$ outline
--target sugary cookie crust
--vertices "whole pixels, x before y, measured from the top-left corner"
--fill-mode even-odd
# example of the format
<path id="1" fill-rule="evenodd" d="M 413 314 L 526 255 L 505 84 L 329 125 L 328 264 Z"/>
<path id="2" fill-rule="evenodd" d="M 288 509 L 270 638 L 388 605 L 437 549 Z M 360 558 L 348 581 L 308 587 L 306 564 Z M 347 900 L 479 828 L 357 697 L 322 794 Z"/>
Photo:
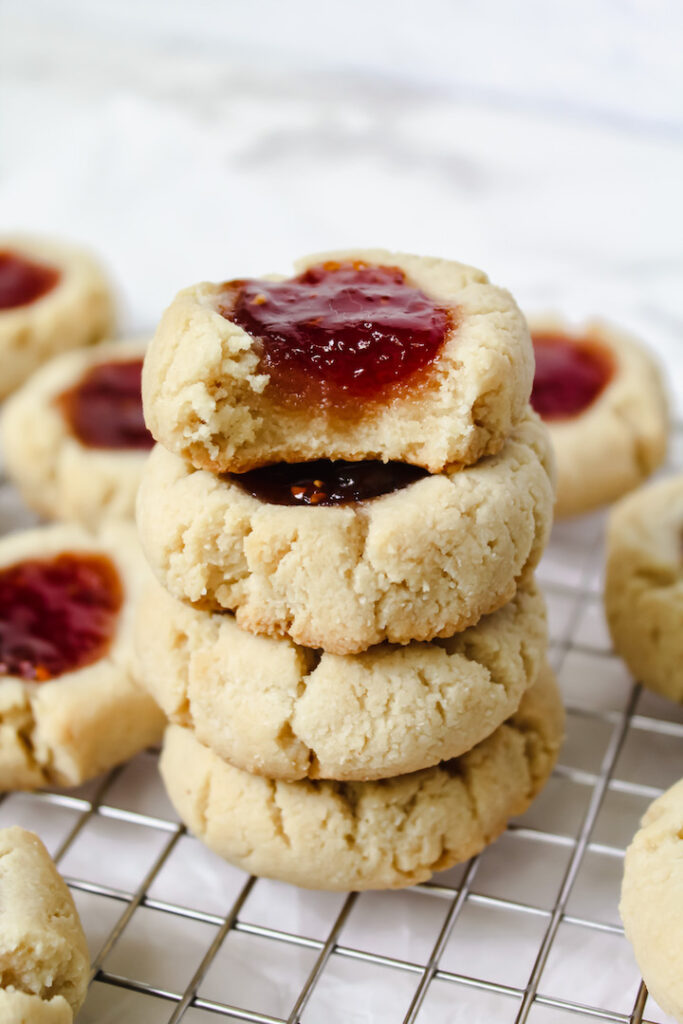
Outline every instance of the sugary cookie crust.
<path id="1" fill-rule="evenodd" d="M 17 1020 L 23 1019 L 16 1015 L 22 1008 L 20 995 L 37 997 L 48 1003 L 48 1007 L 34 1006 L 37 1016 L 24 1018 L 29 1021 L 53 1021 L 70 1020 L 56 999 L 53 1013 L 48 1002 L 60 996 L 75 1013 L 83 1002 L 87 988 L 90 962 L 86 941 L 74 903 L 68 888 L 56 869 L 45 847 L 36 835 L 17 826 L 0 830 L 0 986 L 5 993 L 0 1000 L 0 1009 L 6 1002 Z"/>
<path id="2" fill-rule="evenodd" d="M 137 450 L 105 450 L 87 447 L 71 431 L 56 401 L 60 394 L 74 385 L 95 365 L 144 357 L 146 346 L 144 341 L 104 342 L 96 346 L 59 355 L 42 367 L 6 402 L 0 422 L 0 430 L 7 473 L 19 489 L 27 505 L 46 518 L 79 522 L 92 529 L 106 518 L 133 518 L 137 491 L 148 452 Z"/>
<path id="3" fill-rule="evenodd" d="M 342 657 L 297 647 L 290 641 L 255 637 L 241 631 L 229 614 L 209 615 L 177 602 L 154 584 L 145 592 L 139 607 L 137 642 L 145 684 L 172 721 L 195 730 L 198 739 L 240 769 L 290 781 L 307 777 L 361 781 L 394 776 L 425 768 L 463 753 L 490 734 L 517 709 L 526 689 L 534 683 L 543 662 L 547 643 L 544 600 L 533 582 L 528 582 L 508 605 L 452 639 L 403 646 L 379 645 L 362 654 Z"/>
<path id="4" fill-rule="evenodd" d="M 3 368 L 0 377 L 0 398 L 4 397 L 25 381 L 38 366 L 57 353 L 95 343 L 111 333 L 114 323 L 113 299 L 108 281 L 96 260 L 85 250 L 65 244 L 38 238 L 2 234 L 0 238 L 0 250 L 10 250 L 55 267 L 61 272 L 61 279 L 53 289 L 35 302 L 12 309 L 0 310 L 0 360 Z"/>
<path id="5" fill-rule="evenodd" d="M 620 502 L 611 513 L 607 535 L 607 560 L 605 594 L 606 614 L 615 649 L 626 662 L 634 677 L 646 686 L 671 699 L 683 702 L 683 474 L 656 483 Z"/>
<path id="6" fill-rule="evenodd" d="M 650 993 L 662 1009 L 676 1020 L 683 1021 L 683 781 L 682 779 L 652 804 L 643 818 L 641 825 L 626 853 L 620 908 L 626 934 L 633 946 L 636 959 Z"/>
<path id="7" fill-rule="evenodd" d="M 116 633 L 107 654 L 97 662 L 43 683 L 35 683 L 11 676 L 0 676 L 0 791 L 35 788 L 48 785 L 76 785 L 123 761 L 150 744 L 158 742 L 163 728 L 163 716 L 149 694 L 138 684 L 139 670 L 133 649 L 134 605 L 142 586 L 150 579 L 132 524 L 110 522 L 95 537 L 74 525 L 56 525 L 9 535 L 0 541 L 0 569 L 25 559 L 50 556 L 62 551 L 100 553 L 110 556 L 122 579 L 125 595 Z"/>
<path id="8" fill-rule="evenodd" d="M 557 464 L 557 499 L 555 509 L 555 519 L 579 515 L 614 501 L 641 484 L 663 461 L 666 453 L 669 426 L 668 401 L 660 370 L 653 357 L 642 344 L 620 329 L 596 319 L 574 329 L 555 315 L 529 319 L 531 333 L 554 332 L 571 337 L 594 339 L 608 349 L 615 361 L 614 375 L 603 391 L 586 411 L 568 420 L 548 422 Z"/>
<path id="9" fill-rule="evenodd" d="M 559 693 L 551 672 L 544 668 L 537 684 L 526 693 L 518 711 L 483 742 L 460 758 L 423 771 L 375 782 L 272 781 L 231 767 L 198 741 L 194 732 L 173 724 L 167 728 L 160 766 L 170 798 L 187 826 L 220 856 L 255 874 L 276 878 L 308 888 L 343 890 L 398 888 L 426 881 L 430 876 L 476 854 L 502 832 L 510 818 L 523 812 L 546 782 L 557 756 L 563 732 L 563 713 Z"/>
<path id="10" fill-rule="evenodd" d="M 24 993 L 11 987 L 7 989 L 0 989 L 0 1020 L 5 1024 L 72 1024 L 73 1018 L 73 1013 L 67 1001 L 61 996 L 54 996 L 48 1000 L 44 1000 L 37 996 Z"/>
<path id="11" fill-rule="evenodd" d="M 234 610 L 240 627 L 270 636 L 291 636 L 297 643 L 339 654 L 353 654 L 385 640 L 398 643 L 449 636 L 464 629 L 510 600 L 520 579 L 534 569 L 545 547 L 552 520 L 553 464 L 547 430 L 530 410 L 498 454 L 467 468 L 425 478 L 404 489 L 369 501 L 333 507 L 287 507 L 265 504 L 230 479 L 199 470 L 157 445 L 147 464 L 138 498 L 138 525 L 145 553 L 159 580 L 176 596 L 205 608 Z"/>
<path id="12" fill-rule="evenodd" d="M 458 309 L 458 326 L 449 334 L 429 376 L 429 386 L 394 395 L 388 402 L 364 405 L 362 418 L 341 418 L 316 407 L 289 411 L 272 404 L 268 392 L 268 376 L 258 371 L 259 358 L 248 333 L 219 314 L 216 307 L 224 286 L 205 282 L 180 292 L 164 314 L 148 354 L 142 378 L 146 420 L 155 438 L 171 451 L 188 459 L 194 466 L 215 471 L 241 471 L 277 461 L 297 462 L 322 458 L 398 460 L 425 466 L 431 472 L 439 472 L 449 463 L 471 464 L 486 454 L 496 453 L 524 412 L 532 384 L 533 356 L 525 321 L 509 293 L 490 284 L 484 273 L 456 262 L 371 249 L 309 255 L 295 264 L 297 273 L 326 260 L 357 260 L 402 268 L 408 282 L 447 307 Z"/>

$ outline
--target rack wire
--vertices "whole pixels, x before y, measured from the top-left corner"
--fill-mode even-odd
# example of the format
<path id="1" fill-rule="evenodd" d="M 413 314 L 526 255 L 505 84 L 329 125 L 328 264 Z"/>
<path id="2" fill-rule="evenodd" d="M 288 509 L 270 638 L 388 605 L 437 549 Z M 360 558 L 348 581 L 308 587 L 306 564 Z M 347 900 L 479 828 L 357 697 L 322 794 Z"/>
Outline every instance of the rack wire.
<path id="1" fill-rule="evenodd" d="M 526 815 L 512 823 L 503 837 L 473 860 L 412 889 L 393 893 L 331 894 L 309 892 L 245 874 L 218 859 L 184 831 L 162 789 L 152 750 L 79 790 L 8 794 L 0 804 L 0 824 L 23 824 L 41 834 L 73 891 L 92 950 L 92 983 L 78 1023 L 201 1024 L 244 1021 L 259 1024 L 352 1024 L 356 1022 L 561 1024 L 606 1021 L 622 1024 L 663 1024 L 669 1020 L 646 994 L 619 920 L 617 904 L 625 848 L 649 802 L 683 774 L 683 710 L 640 689 L 610 650 L 600 602 L 604 516 L 557 526 L 538 574 L 548 598 L 551 635 L 550 657 L 563 689 L 568 713 L 568 739 L 551 781 Z M 26 516 L 9 484 L 0 482 L 0 531 L 26 524 Z M 683 468 L 683 429 L 677 428 L 670 470 Z"/>

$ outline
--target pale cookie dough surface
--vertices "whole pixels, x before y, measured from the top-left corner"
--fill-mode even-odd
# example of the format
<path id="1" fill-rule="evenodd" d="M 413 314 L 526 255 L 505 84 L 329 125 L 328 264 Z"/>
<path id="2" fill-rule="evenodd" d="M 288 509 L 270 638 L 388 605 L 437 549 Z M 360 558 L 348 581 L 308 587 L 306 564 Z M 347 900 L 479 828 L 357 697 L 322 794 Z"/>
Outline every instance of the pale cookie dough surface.
<path id="1" fill-rule="evenodd" d="M 524 811 L 548 779 L 561 743 L 564 717 L 559 693 L 551 672 L 544 668 L 538 682 L 525 695 L 518 711 L 483 742 L 460 758 L 423 771 L 375 782 L 277 781 L 261 778 L 231 767 L 198 741 L 194 732 L 173 724 L 167 728 L 160 766 L 170 798 L 187 826 L 219 855 L 250 872 L 312 888 L 339 890 L 399 888 L 427 880 L 432 874 L 475 855 L 502 832 L 510 818 Z"/>
<path id="2" fill-rule="evenodd" d="M 438 359 L 432 364 L 425 387 L 406 387 L 383 402 L 363 403 L 357 417 L 339 417 L 320 408 L 287 409 L 270 400 L 268 375 L 260 372 L 258 351 L 250 335 L 217 312 L 223 285 L 203 283 L 181 291 L 163 316 L 145 362 L 143 393 L 147 422 L 156 440 L 200 469 L 241 471 L 277 461 L 297 462 L 321 458 L 401 460 L 439 472 L 449 463 L 469 464 L 499 450 L 514 424 L 523 416 L 533 379 L 533 355 L 525 320 L 509 293 L 490 284 L 484 272 L 455 262 L 372 249 L 316 254 L 296 262 L 297 273 L 326 260 L 356 260 L 403 269 L 407 281 L 447 308 L 458 309 L 458 325 L 448 333 Z"/>
<path id="3" fill-rule="evenodd" d="M 112 332 L 114 321 L 113 299 L 107 279 L 99 265 L 89 252 L 70 245 L 33 237 L 0 235 L 0 251 L 10 250 L 29 259 L 55 268 L 61 272 L 61 278 L 54 288 L 41 298 L 27 305 L 0 310 L 0 361 L 2 368 L 0 379 L 0 398 L 4 397 L 20 385 L 43 363 L 57 353 L 95 343 Z"/>
<path id="4" fill-rule="evenodd" d="M 143 547 L 157 578 L 176 596 L 204 608 L 234 610 L 240 628 L 273 637 L 289 636 L 300 644 L 338 654 L 354 654 L 385 640 L 395 643 L 446 637 L 463 630 L 511 599 L 521 578 L 535 568 L 546 544 L 552 520 L 553 464 L 547 430 L 530 410 L 498 454 L 484 459 L 474 466 L 424 478 L 405 488 L 372 500 L 328 507 L 271 505 L 254 498 L 232 479 L 196 469 L 157 445 L 145 469 L 138 502 L 138 524 Z"/>
<path id="5" fill-rule="evenodd" d="M 590 322 L 575 331 L 556 317 L 530 319 L 531 332 L 554 331 L 569 337 L 594 339 L 611 353 L 616 365 L 613 377 L 599 396 L 585 411 L 572 418 L 547 422 L 555 452 L 557 467 L 557 499 L 555 509 L 555 519 L 582 514 L 614 501 L 640 485 L 664 461 L 668 440 L 669 424 L 668 401 L 659 367 L 645 347 L 626 333 L 601 321 Z"/>
<path id="6" fill-rule="evenodd" d="M 61 551 L 103 554 L 112 559 L 122 581 L 124 598 L 112 644 L 106 654 L 95 662 L 40 684 L 14 676 L 0 674 L 0 791 L 37 788 L 48 785 L 76 785 L 125 760 L 143 748 L 160 740 L 164 719 L 154 701 L 139 684 L 139 668 L 134 651 L 134 608 L 140 589 L 151 579 L 132 524 L 108 522 L 95 537 L 76 525 L 56 525 L 8 535 L 0 541 L 0 570 L 23 560 L 58 555 Z"/>
<path id="7" fill-rule="evenodd" d="M 64 1016 L 63 1008 L 54 997 L 61 997 L 75 1013 L 83 1002 L 87 988 L 90 962 L 86 941 L 72 897 L 43 844 L 35 834 L 18 827 L 0 829 L 0 986 L 5 992 L 3 997 L 11 1012 L 23 1012 L 19 995 L 38 997 L 49 1006 L 36 1006 L 36 1017 L 26 1017 L 31 1021 L 58 1021 L 71 1019 Z"/>
<path id="8" fill-rule="evenodd" d="M 653 484 L 620 502 L 611 513 L 607 534 L 607 560 L 605 590 L 606 615 L 615 650 L 622 657 L 637 680 L 666 697 L 683 703 L 683 474 Z"/>
<path id="9" fill-rule="evenodd" d="M 0 989 L 0 1020 L 5 1024 L 72 1024 L 73 1018 L 73 1013 L 69 1004 L 62 996 L 54 996 L 48 1000 L 44 1000 L 37 996 L 24 993 L 13 988 Z"/>
<path id="10" fill-rule="evenodd" d="M 644 816 L 641 825 L 626 853 L 620 910 L 626 934 L 633 946 L 636 959 L 649 991 L 661 1008 L 676 1020 L 683 1022 L 683 779 L 654 802 Z"/>
<path id="11" fill-rule="evenodd" d="M 139 604 L 137 643 L 144 683 L 172 721 L 195 729 L 198 739 L 237 767 L 269 777 L 293 780 L 305 777 L 364 780 L 388 777 L 421 769 L 459 755 L 493 732 L 518 706 L 525 690 L 534 683 L 543 662 L 547 641 L 544 599 L 532 580 L 519 590 L 510 603 L 469 629 L 448 639 L 399 647 L 383 644 L 357 655 L 336 656 L 299 647 L 288 640 L 273 640 L 250 635 L 239 629 L 228 613 L 209 615 L 174 600 L 156 584 L 148 588 Z"/>
<path id="12" fill-rule="evenodd" d="M 146 347 L 145 342 L 108 342 L 57 356 L 39 370 L 9 400 L 1 413 L 0 432 L 7 473 L 20 491 L 27 505 L 46 518 L 79 522 L 92 529 L 106 518 L 133 518 L 137 491 L 148 451 L 119 449 L 107 450 L 86 446 L 73 434 L 57 403 L 58 397 L 76 384 L 90 369 L 99 364 L 143 358 Z"/>

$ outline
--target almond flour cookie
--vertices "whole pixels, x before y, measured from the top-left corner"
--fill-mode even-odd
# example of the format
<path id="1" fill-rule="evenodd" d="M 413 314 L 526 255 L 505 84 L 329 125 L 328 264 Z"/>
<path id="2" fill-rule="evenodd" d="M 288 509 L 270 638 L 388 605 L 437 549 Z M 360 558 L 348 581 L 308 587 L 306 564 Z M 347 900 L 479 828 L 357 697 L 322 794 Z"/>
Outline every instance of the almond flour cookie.
<path id="1" fill-rule="evenodd" d="M 138 610 L 137 641 L 143 681 L 171 721 L 194 729 L 199 740 L 239 768 L 274 778 L 294 780 L 306 777 L 363 780 L 387 777 L 418 770 L 463 753 L 496 729 L 518 706 L 525 690 L 536 680 L 547 645 L 544 599 L 532 580 L 523 586 L 509 604 L 452 639 L 398 646 L 383 644 L 357 655 L 341 657 L 299 647 L 288 640 L 274 640 L 253 636 L 239 629 L 230 614 L 208 614 L 176 601 L 154 583 L 143 595 Z"/>
<path id="2" fill-rule="evenodd" d="M 25 381 L 34 370 L 52 356 L 65 350 L 92 344 L 111 332 L 114 318 L 112 297 L 108 283 L 99 265 L 88 252 L 62 243 L 20 236 L 0 236 L 0 361 L 3 369 L 0 378 L 0 399 Z"/>
<path id="3" fill-rule="evenodd" d="M 25 1021 L 30 1024 L 70 1022 L 84 1000 L 88 982 L 90 959 L 80 920 L 68 887 L 57 871 L 45 847 L 36 835 L 19 827 L 0 829 L 0 1000 L 1 1021 Z"/>
<path id="4" fill-rule="evenodd" d="M 272 781 L 233 768 L 200 743 L 192 729 L 169 725 L 159 765 L 169 796 L 187 826 L 215 852 L 245 870 L 310 888 L 348 890 L 396 888 L 413 885 L 479 852 L 503 831 L 508 820 L 524 811 L 548 779 L 557 756 L 563 734 L 563 710 L 557 686 L 550 671 L 544 667 L 537 683 L 526 693 L 517 712 L 484 741 L 459 758 L 419 772 L 374 782 Z"/>
<path id="5" fill-rule="evenodd" d="M 217 471 L 245 471 L 265 464 L 328 459 L 402 461 L 439 473 L 449 463 L 469 464 L 500 449 L 514 424 L 523 416 L 533 378 L 533 357 L 525 321 L 509 293 L 490 284 L 485 273 L 455 262 L 372 249 L 319 254 L 297 261 L 298 277 L 199 284 L 180 292 L 163 316 L 144 366 L 143 395 L 147 422 L 156 440 L 197 467 Z"/>
<path id="6" fill-rule="evenodd" d="M 650 993 L 662 1009 L 678 1021 L 683 1021 L 683 779 L 654 801 L 643 817 L 641 825 L 626 853 L 620 908 L 626 934 L 633 946 L 636 959 Z"/>
<path id="7" fill-rule="evenodd" d="M 0 541 L 0 791 L 41 787 L 47 785 L 76 785 L 124 760 L 160 738 L 164 718 L 153 701 L 139 685 L 133 646 L 133 606 L 142 583 L 150 578 L 132 525 L 110 522 L 95 537 L 77 526 L 59 525 L 8 535 Z"/>
<path id="8" fill-rule="evenodd" d="M 607 534 L 607 559 L 605 593 L 606 615 L 615 650 L 624 659 L 635 678 L 651 689 L 673 700 L 683 702 L 683 474 L 656 483 L 621 501 L 611 513 Z"/>
<path id="9" fill-rule="evenodd" d="M 534 345 L 536 368 L 531 403 L 549 427 L 557 462 L 558 480 L 555 519 L 587 512 L 614 501 L 643 482 L 662 462 L 666 453 L 668 433 L 668 403 L 659 368 L 645 348 L 621 330 L 599 321 L 589 322 L 579 329 L 572 329 L 557 318 L 534 319 L 530 324 Z"/>
<path id="10" fill-rule="evenodd" d="M 92 529 L 107 517 L 132 518 L 142 470 L 153 441 L 145 426 L 142 411 L 140 381 L 145 345 L 143 341 L 106 343 L 57 356 L 35 373 L 5 405 L 0 423 L 6 470 L 29 506 L 46 518 L 76 521 Z"/>
<path id="11" fill-rule="evenodd" d="M 138 502 L 138 524 L 145 553 L 159 579 L 175 595 L 205 608 L 234 610 L 239 627 L 272 636 L 289 636 L 300 644 L 338 654 L 354 654 L 385 640 L 398 643 L 453 635 L 510 600 L 520 579 L 534 569 L 546 544 L 552 519 L 553 465 L 547 430 L 531 411 L 515 429 L 501 452 L 463 470 L 452 468 L 433 476 L 405 464 L 323 462 L 268 468 L 238 477 L 199 471 L 157 445 L 145 469 Z M 399 484 L 401 488 L 368 500 L 353 500 L 386 489 Z"/>

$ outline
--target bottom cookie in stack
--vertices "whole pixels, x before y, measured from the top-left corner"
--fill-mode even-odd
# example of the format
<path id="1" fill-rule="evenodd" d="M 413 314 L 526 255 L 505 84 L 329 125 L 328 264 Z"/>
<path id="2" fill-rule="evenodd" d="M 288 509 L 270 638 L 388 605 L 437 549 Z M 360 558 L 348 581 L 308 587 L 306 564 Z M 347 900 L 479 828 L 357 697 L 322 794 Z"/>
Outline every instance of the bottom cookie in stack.
<path id="1" fill-rule="evenodd" d="M 517 711 L 485 739 L 463 755 L 411 774 L 370 782 L 341 782 L 305 779 L 289 782 L 255 776 L 230 765 L 197 739 L 193 729 L 171 724 L 166 730 L 160 769 L 171 801 L 188 827 L 219 855 L 250 872 L 317 889 L 352 890 L 396 888 L 413 885 L 478 853 L 504 830 L 509 819 L 523 812 L 542 788 L 552 771 L 563 737 L 564 712 L 557 684 L 549 667 L 543 667 L 535 684 L 525 693 Z"/>

